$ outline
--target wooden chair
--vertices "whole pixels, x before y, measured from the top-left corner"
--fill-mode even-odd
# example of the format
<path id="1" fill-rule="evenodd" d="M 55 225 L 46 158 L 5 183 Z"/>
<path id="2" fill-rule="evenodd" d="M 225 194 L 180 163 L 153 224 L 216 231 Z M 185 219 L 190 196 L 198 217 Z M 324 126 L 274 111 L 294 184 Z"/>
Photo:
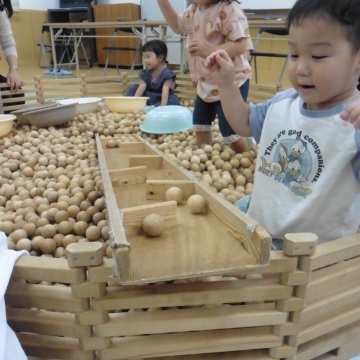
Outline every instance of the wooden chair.
<path id="1" fill-rule="evenodd" d="M 287 36 L 288 32 L 287 28 L 277 28 L 260 28 L 256 39 L 254 45 L 255 50 L 251 53 L 250 64 L 252 60 L 254 60 L 254 64 L 255 82 L 258 83 L 257 65 L 256 61 L 257 57 L 283 58 L 286 59 L 282 69 L 278 82 L 281 83 L 284 76 L 288 60 L 288 54 L 284 53 L 262 52 L 256 50 L 259 43 L 261 39 L 263 33 L 274 35 Z"/>

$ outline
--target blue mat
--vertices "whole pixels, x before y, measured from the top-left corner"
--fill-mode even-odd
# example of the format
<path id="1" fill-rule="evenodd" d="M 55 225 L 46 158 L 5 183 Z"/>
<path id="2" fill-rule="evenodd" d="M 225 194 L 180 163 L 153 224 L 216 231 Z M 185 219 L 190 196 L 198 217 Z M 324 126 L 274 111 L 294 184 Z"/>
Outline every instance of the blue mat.
<path id="1" fill-rule="evenodd" d="M 58 69 L 57 71 L 57 75 L 72 75 L 73 73 L 71 71 L 62 69 Z M 55 75 L 55 71 L 52 67 L 52 69 L 48 69 L 50 70 L 44 72 L 44 74 L 51 75 Z"/>

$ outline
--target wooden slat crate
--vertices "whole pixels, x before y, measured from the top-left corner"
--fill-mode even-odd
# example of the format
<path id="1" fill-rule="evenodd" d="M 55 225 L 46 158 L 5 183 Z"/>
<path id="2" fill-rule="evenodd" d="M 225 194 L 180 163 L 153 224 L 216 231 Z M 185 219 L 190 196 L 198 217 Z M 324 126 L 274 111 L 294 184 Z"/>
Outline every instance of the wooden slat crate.
<path id="1" fill-rule="evenodd" d="M 248 360 L 285 359 L 302 360 L 349 359 L 360 352 L 358 337 L 360 323 L 358 306 L 359 286 L 356 280 L 359 276 L 360 260 L 360 234 L 316 246 L 316 238 L 308 234 L 289 234 L 283 251 L 271 251 L 269 266 L 248 270 L 246 275 L 238 277 L 207 277 L 189 281 L 179 281 L 127 286 L 118 286 L 112 277 L 114 271 L 113 261 L 98 254 L 102 244 L 94 243 L 75 244 L 68 251 L 68 260 L 32 257 L 22 257 L 17 261 L 6 295 L 7 312 L 9 325 L 16 331 L 27 355 L 40 359 L 88 359 L 115 360 L 119 359 L 188 360 Z M 79 258 L 79 266 L 73 267 L 73 256 Z M 43 285 L 40 281 L 51 281 L 54 285 Z"/>

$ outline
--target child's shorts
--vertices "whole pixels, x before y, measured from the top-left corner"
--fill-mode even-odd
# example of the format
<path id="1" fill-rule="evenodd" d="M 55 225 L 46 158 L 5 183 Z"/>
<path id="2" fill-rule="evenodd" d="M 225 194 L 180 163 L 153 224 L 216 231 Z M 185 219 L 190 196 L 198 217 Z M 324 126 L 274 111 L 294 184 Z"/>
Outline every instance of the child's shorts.
<path id="1" fill-rule="evenodd" d="M 220 101 L 210 102 L 205 102 L 197 95 L 195 100 L 193 116 L 193 120 L 194 130 L 200 132 L 212 131 L 212 124 L 218 114 L 218 119 L 219 129 L 223 137 L 225 142 L 229 144 L 238 140 L 240 136 L 234 132 L 230 125 L 227 121 L 223 111 L 222 106 Z M 244 100 L 246 101 L 249 89 L 249 81 L 246 81 L 239 89 L 240 93 Z"/>

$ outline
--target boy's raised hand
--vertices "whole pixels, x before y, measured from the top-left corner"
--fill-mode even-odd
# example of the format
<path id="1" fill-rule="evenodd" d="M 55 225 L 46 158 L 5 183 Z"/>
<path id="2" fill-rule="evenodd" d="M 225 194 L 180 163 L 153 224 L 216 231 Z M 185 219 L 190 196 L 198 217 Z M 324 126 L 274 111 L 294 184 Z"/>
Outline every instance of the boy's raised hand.
<path id="1" fill-rule="evenodd" d="M 204 65 L 210 70 L 209 79 L 210 81 L 215 83 L 219 88 L 223 87 L 227 87 L 233 84 L 235 80 L 235 68 L 233 62 L 226 51 L 219 49 L 208 56 L 205 60 Z"/>
<path id="2" fill-rule="evenodd" d="M 347 109 L 347 110 L 340 113 L 340 117 L 344 120 L 349 122 L 353 124 L 355 127 L 360 128 L 360 102 L 358 102 L 348 107 L 350 108 Z"/>

